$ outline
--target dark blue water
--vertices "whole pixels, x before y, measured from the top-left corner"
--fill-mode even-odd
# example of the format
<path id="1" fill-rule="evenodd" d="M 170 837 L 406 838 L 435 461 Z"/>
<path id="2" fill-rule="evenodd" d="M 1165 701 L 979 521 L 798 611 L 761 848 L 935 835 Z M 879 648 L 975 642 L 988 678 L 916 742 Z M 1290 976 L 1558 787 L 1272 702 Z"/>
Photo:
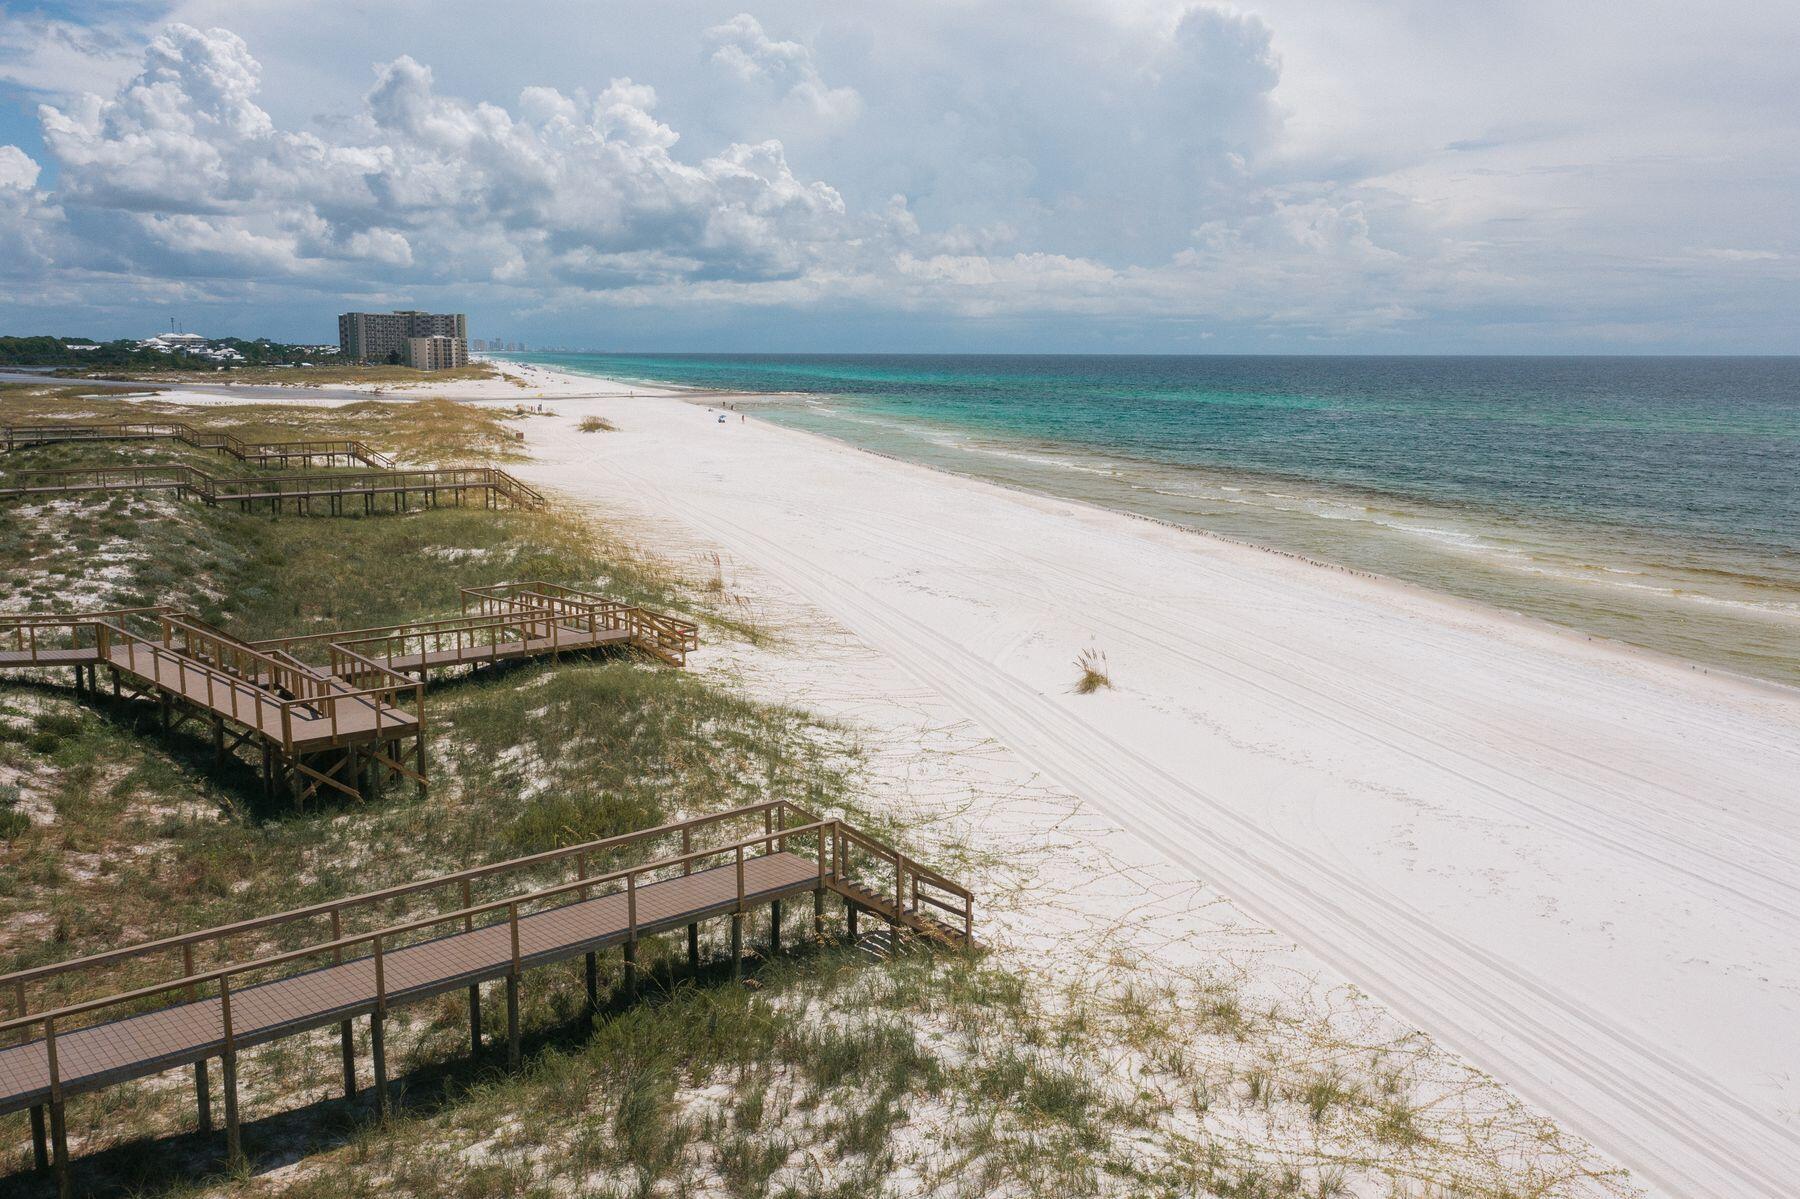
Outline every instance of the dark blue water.
<path id="1" fill-rule="evenodd" d="M 533 360 L 569 370 L 727 391 L 785 393 L 758 406 L 768 418 L 954 470 L 1118 507 L 1412 581 L 1627 640 L 1776 678 L 1800 679 L 1800 359 L 973 356 L 532 355 Z"/>

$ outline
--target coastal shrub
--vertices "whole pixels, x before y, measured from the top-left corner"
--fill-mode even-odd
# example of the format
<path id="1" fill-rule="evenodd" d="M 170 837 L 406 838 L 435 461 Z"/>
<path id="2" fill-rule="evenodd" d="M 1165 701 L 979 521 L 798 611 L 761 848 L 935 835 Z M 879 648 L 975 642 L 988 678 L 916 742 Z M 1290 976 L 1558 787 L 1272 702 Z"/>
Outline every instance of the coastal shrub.
<path id="1" fill-rule="evenodd" d="M 599 432 L 610 432 L 617 431 L 617 426 L 605 418 L 593 415 L 582 418 L 578 426 L 579 431 L 586 433 Z"/>

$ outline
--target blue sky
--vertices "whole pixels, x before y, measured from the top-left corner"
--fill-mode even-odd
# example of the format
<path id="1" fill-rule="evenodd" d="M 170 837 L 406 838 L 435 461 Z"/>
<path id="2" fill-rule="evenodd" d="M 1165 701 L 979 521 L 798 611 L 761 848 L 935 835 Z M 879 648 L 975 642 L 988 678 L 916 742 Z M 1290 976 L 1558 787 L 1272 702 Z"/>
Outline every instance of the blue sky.
<path id="1" fill-rule="evenodd" d="M 1800 16 L 1790 4 L 1643 2 L 1630 11 L 1538 1 L 1211 5 L 1135 0 L 1004 2 L 595 4 L 397 0 L 381 6 L 273 1 L 37 4 L 0 0 L 0 331 L 131 335 L 180 323 L 206 332 L 329 341 L 340 309 L 413 305 L 468 310 L 473 335 L 616 349 L 1222 352 L 1800 352 Z"/>

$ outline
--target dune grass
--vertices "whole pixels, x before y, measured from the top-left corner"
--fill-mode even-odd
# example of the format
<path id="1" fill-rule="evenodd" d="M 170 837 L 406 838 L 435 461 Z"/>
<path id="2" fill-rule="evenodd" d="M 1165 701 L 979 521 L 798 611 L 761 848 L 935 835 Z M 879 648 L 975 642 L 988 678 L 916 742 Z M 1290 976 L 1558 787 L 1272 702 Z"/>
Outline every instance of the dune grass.
<path id="1" fill-rule="evenodd" d="M 1075 689 L 1077 694 L 1092 694 L 1101 690 L 1112 689 L 1114 685 L 1104 653 L 1094 648 L 1090 647 L 1081 651 L 1075 662 L 1078 673 Z"/>

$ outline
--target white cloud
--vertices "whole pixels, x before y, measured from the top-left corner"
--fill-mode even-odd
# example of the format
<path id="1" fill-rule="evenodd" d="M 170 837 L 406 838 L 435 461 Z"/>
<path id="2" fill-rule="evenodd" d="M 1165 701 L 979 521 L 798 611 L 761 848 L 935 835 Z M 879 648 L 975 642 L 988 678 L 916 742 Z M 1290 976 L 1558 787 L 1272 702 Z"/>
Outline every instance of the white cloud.
<path id="1" fill-rule="evenodd" d="M 0 145 L 0 190 L 31 190 L 35 185 L 40 173 L 39 165 L 19 147 L 10 145 Z"/>
<path id="2" fill-rule="evenodd" d="M 799 42 L 769 37 L 759 20 L 749 13 L 739 13 L 731 20 L 706 30 L 706 42 L 713 47 L 710 61 L 747 85 L 767 88 L 804 113 L 829 125 L 840 126 L 853 123 L 862 111 L 862 98 L 854 88 L 828 85 L 821 76 L 810 50 Z"/>
<path id="3" fill-rule="evenodd" d="M 624 311 L 658 314 L 644 329 L 731 329 L 739 312 L 803 310 L 791 329 L 823 339 L 848 310 L 950 324 L 997 315 L 1118 335 L 1175 322 L 1259 346 L 1287 336 L 1393 348 L 1555 348 L 1589 334 L 1637 346 L 1669 333 L 1793 346 L 1789 312 L 1800 299 L 1791 195 L 1800 182 L 1800 124 L 1791 107 L 1792 58 L 1775 52 L 1800 23 L 1744 0 L 1707 11 L 1655 0 L 1624 30 L 1549 0 L 1444 14 L 1375 0 L 1328 6 L 1261 0 L 1255 13 L 1189 0 L 928 0 L 882 9 L 803 0 L 758 14 L 721 2 L 644 8 L 629 21 L 512 20 L 506 55 L 471 49 L 464 29 L 493 26 L 492 8 L 475 0 L 433 0 L 433 22 L 370 22 L 361 7 L 170 0 L 189 20 L 134 33 L 123 14 L 98 27 L 0 14 L 0 78 L 45 99 L 42 154 L 0 150 L 0 234 L 14 313 L 32 286 L 112 308 L 171 292 L 244 310 L 311 313 L 350 294 L 557 314 L 568 340 Z M 1047 324 L 1040 344 L 1068 344 Z"/>
<path id="4" fill-rule="evenodd" d="M 618 78 L 591 100 L 535 86 L 520 96 L 518 111 L 441 96 L 429 68 L 404 55 L 378 68 L 360 115 L 334 139 L 280 129 L 257 103 L 261 69 L 240 37 L 176 24 L 150 42 L 141 71 L 110 98 L 88 95 L 64 108 L 43 108 L 45 145 L 58 161 L 63 198 L 114 237 L 125 231 L 137 238 L 113 249 L 142 268 L 320 278 L 335 264 L 348 282 L 524 280 L 598 287 L 696 277 L 778 278 L 805 269 L 840 232 L 846 209 L 833 188 L 795 176 L 778 141 L 735 145 L 693 164 L 673 155 L 679 134 L 654 117 L 655 90 Z"/>

